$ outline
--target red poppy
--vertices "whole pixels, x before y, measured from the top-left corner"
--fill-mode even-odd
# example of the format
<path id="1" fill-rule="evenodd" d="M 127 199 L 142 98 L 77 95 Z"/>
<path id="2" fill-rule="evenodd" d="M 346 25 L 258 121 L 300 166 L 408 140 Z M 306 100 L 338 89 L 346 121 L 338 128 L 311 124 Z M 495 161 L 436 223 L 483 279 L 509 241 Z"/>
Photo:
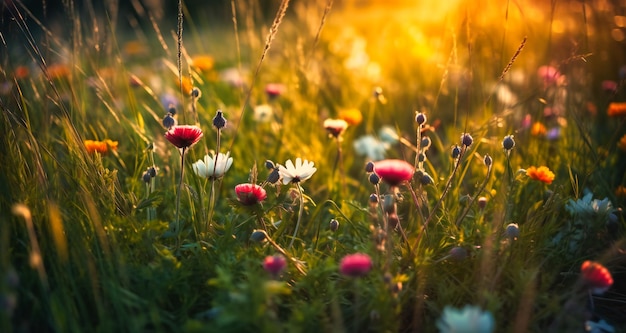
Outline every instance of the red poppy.
<path id="1" fill-rule="evenodd" d="M 287 262 L 284 256 L 280 255 L 281 254 L 277 254 L 272 256 L 268 256 L 264 259 L 263 266 L 264 270 L 273 275 L 277 275 L 279 274 L 286 268 Z"/>
<path id="2" fill-rule="evenodd" d="M 235 187 L 235 191 L 237 196 L 238 201 L 242 204 L 246 206 L 250 206 L 258 203 L 263 201 L 267 198 L 267 194 L 265 190 L 260 186 L 255 184 L 246 183 L 240 184 Z"/>
<path id="3" fill-rule="evenodd" d="M 190 125 L 180 125 L 171 127 L 169 131 L 165 133 L 165 138 L 177 147 L 180 148 L 187 148 L 195 144 L 201 139 L 203 135 L 202 131 L 199 127 Z"/>
<path id="4" fill-rule="evenodd" d="M 374 172 L 384 181 L 391 186 L 396 186 L 405 181 L 409 181 L 412 177 L 415 171 L 414 166 L 403 160 L 395 159 L 386 159 L 374 163 Z"/>
<path id="5" fill-rule="evenodd" d="M 613 279 L 611 274 L 606 267 L 601 264 L 597 262 L 587 260 L 581 265 L 581 269 L 582 277 L 584 281 L 590 289 L 593 294 L 601 294 L 608 290 L 613 283 Z"/>
<path id="6" fill-rule="evenodd" d="M 371 258 L 367 254 L 359 253 L 354 253 L 356 254 L 347 255 L 341 260 L 340 265 L 340 273 L 347 276 L 352 277 L 361 277 L 366 275 L 371 270 L 373 265 Z"/>

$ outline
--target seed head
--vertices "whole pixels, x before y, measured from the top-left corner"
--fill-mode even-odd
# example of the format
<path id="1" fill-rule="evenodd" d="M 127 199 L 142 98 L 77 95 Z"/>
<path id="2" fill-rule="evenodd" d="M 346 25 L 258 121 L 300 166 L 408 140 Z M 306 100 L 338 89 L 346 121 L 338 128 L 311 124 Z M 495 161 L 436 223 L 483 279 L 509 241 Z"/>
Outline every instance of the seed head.
<path id="1" fill-rule="evenodd" d="M 471 146 L 473 142 L 473 140 L 472 136 L 468 133 L 463 133 L 461 137 L 461 141 L 462 145 L 466 146 L 467 147 Z"/>
<path id="2" fill-rule="evenodd" d="M 335 219 L 331 219 L 331 220 L 329 224 L 329 229 L 334 232 L 338 230 L 339 226 L 339 222 Z"/>
<path id="3" fill-rule="evenodd" d="M 420 112 L 418 112 L 417 114 L 416 112 L 415 120 L 417 124 L 421 126 L 422 125 L 426 123 L 427 119 L 426 115 L 424 113 Z"/>
<path id="4" fill-rule="evenodd" d="M 452 149 L 451 153 L 451 157 L 454 159 L 458 159 L 461 153 L 461 148 L 457 145 L 455 145 Z"/>
<path id="5" fill-rule="evenodd" d="M 163 118 L 162 123 L 165 128 L 169 129 L 177 125 L 177 122 L 175 118 L 174 119 L 171 113 L 167 113 L 165 117 Z"/>

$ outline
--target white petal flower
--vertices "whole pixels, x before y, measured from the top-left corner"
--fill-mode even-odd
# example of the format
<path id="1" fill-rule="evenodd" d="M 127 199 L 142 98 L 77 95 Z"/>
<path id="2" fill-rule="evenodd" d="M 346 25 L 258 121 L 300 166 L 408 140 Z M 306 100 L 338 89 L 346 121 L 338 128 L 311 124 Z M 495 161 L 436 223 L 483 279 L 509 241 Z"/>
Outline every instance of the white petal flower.
<path id="1" fill-rule="evenodd" d="M 303 182 L 312 176 L 317 170 L 314 166 L 314 163 L 307 160 L 303 160 L 300 158 L 296 158 L 295 166 L 291 160 L 286 160 L 285 166 L 279 165 L 279 173 L 283 180 L 283 184 L 296 183 Z"/>
<path id="2" fill-rule="evenodd" d="M 382 141 L 377 139 L 371 135 L 366 135 L 361 137 L 354 141 L 353 145 L 355 150 L 358 155 L 367 156 L 367 158 L 374 161 L 383 160 L 385 157 L 385 153 L 388 148 L 388 144 Z"/>
<path id="3" fill-rule="evenodd" d="M 218 153 L 216 157 L 214 153 L 210 155 L 206 155 L 203 160 L 199 160 L 192 165 L 194 171 L 198 176 L 206 178 L 216 179 L 221 177 L 229 170 L 232 165 L 233 161 L 233 157 L 230 157 L 230 152 L 225 153 L 227 154 Z"/>
<path id="4" fill-rule="evenodd" d="M 494 331 L 494 319 L 492 314 L 488 311 L 483 311 L 478 307 L 467 305 L 462 309 L 458 309 L 446 306 L 436 325 L 440 333 L 490 333 Z"/>

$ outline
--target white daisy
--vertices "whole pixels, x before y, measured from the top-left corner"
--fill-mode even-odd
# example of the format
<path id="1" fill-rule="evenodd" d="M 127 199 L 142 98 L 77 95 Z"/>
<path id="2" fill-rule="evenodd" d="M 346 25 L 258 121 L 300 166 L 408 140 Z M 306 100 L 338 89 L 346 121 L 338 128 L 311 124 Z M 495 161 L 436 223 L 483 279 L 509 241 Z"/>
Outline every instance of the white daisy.
<path id="1" fill-rule="evenodd" d="M 227 154 L 218 153 L 216 157 L 214 153 L 210 155 L 206 155 L 203 160 L 199 160 L 192 165 L 194 171 L 198 176 L 206 178 L 216 179 L 222 177 L 230 168 L 233 162 L 233 158 L 229 156 L 230 152 L 225 153 Z"/>
<path id="2" fill-rule="evenodd" d="M 283 184 L 296 183 L 303 182 L 311 177 L 317 170 L 314 166 L 314 163 L 309 161 L 305 159 L 304 161 L 300 158 L 296 158 L 295 166 L 291 160 L 286 160 L 285 166 L 279 165 L 279 173 L 283 181 Z"/>

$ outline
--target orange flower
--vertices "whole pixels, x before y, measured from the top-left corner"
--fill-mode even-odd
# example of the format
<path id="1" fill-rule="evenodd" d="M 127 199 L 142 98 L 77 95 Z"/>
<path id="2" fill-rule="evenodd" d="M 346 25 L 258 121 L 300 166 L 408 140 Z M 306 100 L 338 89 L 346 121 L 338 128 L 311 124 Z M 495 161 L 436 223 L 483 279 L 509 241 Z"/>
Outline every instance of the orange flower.
<path id="1" fill-rule="evenodd" d="M 618 148 L 623 151 L 626 152 L 626 135 L 623 135 L 620 140 L 617 144 Z"/>
<path id="2" fill-rule="evenodd" d="M 184 94 L 190 95 L 193 88 L 193 85 L 190 78 L 186 76 L 185 75 L 182 79 L 182 89 Z M 177 76 L 175 80 L 177 86 L 180 87 L 180 81 Z"/>
<path id="3" fill-rule="evenodd" d="M 211 56 L 205 55 L 199 55 L 201 56 L 196 56 L 192 58 L 192 66 L 196 68 L 196 69 L 200 71 L 205 72 L 212 70 L 214 66 L 214 60 Z"/>
<path id="4" fill-rule="evenodd" d="M 107 139 L 107 140 L 102 141 L 90 140 L 85 140 L 84 143 L 86 149 L 88 153 L 91 153 L 98 152 L 102 154 L 107 153 L 109 149 L 113 150 L 117 150 L 118 142 Z"/>
<path id="5" fill-rule="evenodd" d="M 47 72 L 50 78 L 53 79 L 65 79 L 69 78 L 71 73 L 70 68 L 70 67 L 64 64 L 52 64 L 47 67 Z"/>
<path id="6" fill-rule="evenodd" d="M 625 198 L 626 196 L 626 187 L 621 185 L 617 187 L 615 191 L 615 195 L 618 197 Z"/>
<path id="7" fill-rule="evenodd" d="M 123 47 L 123 53 L 127 56 L 142 56 L 147 55 L 149 51 L 147 46 L 146 44 L 142 42 L 137 40 L 132 40 L 134 41 L 129 41 L 124 44 Z"/>
<path id="8" fill-rule="evenodd" d="M 547 167 L 545 166 L 541 166 L 537 168 L 534 166 L 530 166 L 526 171 L 526 173 L 531 179 L 540 181 L 546 184 L 551 184 L 555 177 L 554 173 Z"/>
<path id="9" fill-rule="evenodd" d="M 361 112 L 358 109 L 354 108 L 348 108 L 350 109 L 345 109 L 340 111 L 339 114 L 339 118 L 344 120 L 345 121 L 350 125 L 354 126 L 357 125 L 362 122 L 363 117 Z"/>
<path id="10" fill-rule="evenodd" d="M 532 126 L 530 131 L 533 136 L 544 136 L 547 132 L 547 130 L 545 126 L 540 122 L 535 122 Z"/>
<path id="11" fill-rule="evenodd" d="M 608 116 L 614 117 L 621 116 L 626 116 L 626 102 L 614 102 L 609 104 L 608 110 L 607 112 Z"/>

